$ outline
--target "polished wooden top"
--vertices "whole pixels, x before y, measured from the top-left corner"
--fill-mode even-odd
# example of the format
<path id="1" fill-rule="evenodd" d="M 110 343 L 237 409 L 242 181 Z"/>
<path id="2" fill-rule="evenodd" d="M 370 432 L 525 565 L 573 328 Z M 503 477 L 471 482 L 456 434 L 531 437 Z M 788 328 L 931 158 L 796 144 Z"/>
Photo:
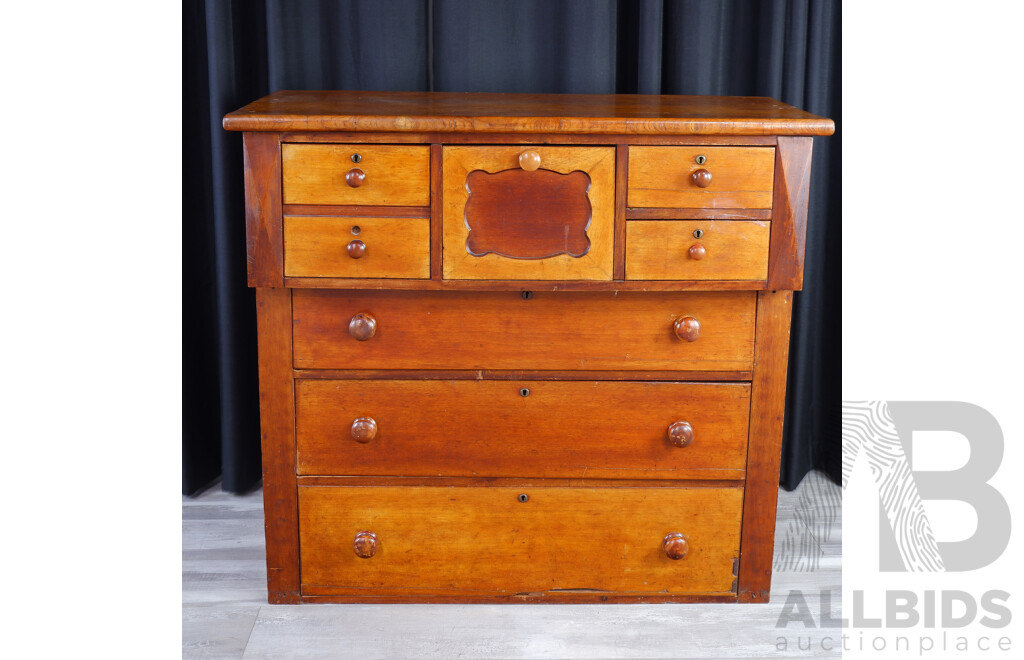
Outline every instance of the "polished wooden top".
<path id="1" fill-rule="evenodd" d="M 334 91 L 278 91 L 225 116 L 224 129 L 239 131 L 354 131 L 541 133 L 568 134 L 703 135 L 832 135 L 834 122 L 766 97 L 675 96 L 663 95 L 513 94 L 479 93 Z"/>

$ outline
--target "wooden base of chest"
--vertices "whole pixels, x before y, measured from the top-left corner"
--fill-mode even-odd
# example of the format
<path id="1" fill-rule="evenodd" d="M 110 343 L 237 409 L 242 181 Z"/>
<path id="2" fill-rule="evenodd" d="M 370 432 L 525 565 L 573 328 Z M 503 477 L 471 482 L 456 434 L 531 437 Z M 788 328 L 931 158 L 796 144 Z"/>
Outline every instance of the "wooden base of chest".
<path id="1" fill-rule="evenodd" d="M 784 398 L 791 292 L 727 293 L 732 323 L 743 324 L 749 298 L 750 345 L 739 344 L 720 359 L 729 368 L 716 372 L 703 362 L 687 363 L 678 342 L 660 342 L 657 333 L 629 332 L 608 347 L 594 367 L 616 366 L 622 355 L 643 356 L 661 370 L 551 369 L 545 360 L 572 361 L 571 348 L 532 356 L 530 351 L 502 345 L 487 328 L 461 331 L 473 347 L 460 353 L 429 323 L 414 323 L 402 331 L 416 343 L 441 342 L 445 349 L 411 356 L 404 369 L 373 369 L 373 348 L 331 328 L 321 317 L 348 318 L 355 307 L 377 310 L 395 302 L 394 294 L 365 292 L 351 308 L 353 293 L 258 289 L 262 410 L 269 566 L 272 602 L 666 602 L 767 600 L 771 573 L 775 504 Z M 507 327 L 544 317 L 519 296 L 497 293 L 466 298 L 454 292 L 432 292 L 424 304 L 429 311 L 451 296 L 456 313 L 471 312 L 474 301 L 497 323 Z M 713 309 L 723 302 L 722 293 L 639 293 L 622 308 L 660 315 L 672 305 Z M 567 316 L 579 294 L 550 293 L 541 306 L 564 307 Z M 611 317 L 621 302 L 599 296 L 589 313 Z M 507 352 L 530 370 L 500 370 Z M 672 436 L 671 428 L 685 422 L 685 437 Z M 455 369 L 446 359 L 468 364 L 475 369 Z M 507 304 L 504 319 L 494 306 Z M 358 369 L 338 369 L 351 361 Z"/>

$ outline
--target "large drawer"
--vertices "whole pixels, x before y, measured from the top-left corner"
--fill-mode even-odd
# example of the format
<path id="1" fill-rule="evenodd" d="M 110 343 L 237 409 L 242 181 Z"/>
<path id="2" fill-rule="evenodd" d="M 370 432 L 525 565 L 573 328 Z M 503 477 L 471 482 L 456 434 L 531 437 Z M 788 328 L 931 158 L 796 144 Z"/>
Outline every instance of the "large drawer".
<path id="1" fill-rule="evenodd" d="M 628 207 L 725 208 L 767 209 L 772 207 L 775 151 L 773 147 L 748 147 L 630 146 L 628 162 Z"/>
<path id="2" fill-rule="evenodd" d="M 297 289 L 293 291 L 293 325 L 294 363 L 298 369 L 647 370 L 749 371 L 753 363 L 755 292 L 535 292 L 528 299 L 518 292 L 368 291 Z"/>
<path id="3" fill-rule="evenodd" d="M 295 386 L 296 408 L 297 469 L 300 475 L 349 475 L 638 478 L 676 479 L 681 478 L 740 479 L 744 477 L 750 386 L 744 383 L 719 383 L 462 380 L 337 380 L 299 379 Z"/>
<path id="4" fill-rule="evenodd" d="M 302 591 L 304 595 L 473 594 L 490 597 L 516 597 L 571 592 L 649 593 L 664 596 L 675 594 L 728 594 L 734 592 L 734 568 L 738 555 L 743 488 L 739 487 L 646 488 L 492 487 L 394 487 L 304 486 L 299 488 L 299 517 Z"/>

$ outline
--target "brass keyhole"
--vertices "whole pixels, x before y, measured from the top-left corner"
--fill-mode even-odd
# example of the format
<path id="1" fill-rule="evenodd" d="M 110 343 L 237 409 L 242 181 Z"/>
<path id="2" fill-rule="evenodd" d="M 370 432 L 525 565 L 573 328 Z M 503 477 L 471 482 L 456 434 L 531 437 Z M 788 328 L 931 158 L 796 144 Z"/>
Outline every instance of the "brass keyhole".
<path id="1" fill-rule="evenodd" d="M 702 165 L 706 163 L 706 156 L 702 155 L 698 155 L 695 160 L 695 161 L 698 165 Z"/>
<path id="2" fill-rule="evenodd" d="M 521 295 L 524 300 L 528 300 L 532 298 L 533 296 L 533 292 L 529 291 L 523 291 Z"/>
<path id="3" fill-rule="evenodd" d="M 524 503 L 528 501 L 530 497 L 526 494 L 520 494 L 517 499 L 520 503 Z"/>
<path id="4" fill-rule="evenodd" d="M 361 154 L 356 153 L 351 155 L 351 160 L 353 163 L 357 163 L 361 162 L 362 158 Z"/>
<path id="5" fill-rule="evenodd" d="M 530 395 L 530 390 L 527 388 L 521 388 L 519 392 L 522 397 L 526 397 Z"/>
<path id="6" fill-rule="evenodd" d="M 693 234 L 694 238 L 699 239 L 704 235 L 704 233 L 702 229 L 697 229 L 693 231 Z"/>
<path id="7" fill-rule="evenodd" d="M 353 226 L 351 229 L 351 233 L 354 235 L 359 235 L 361 232 L 361 227 L 359 226 Z"/>

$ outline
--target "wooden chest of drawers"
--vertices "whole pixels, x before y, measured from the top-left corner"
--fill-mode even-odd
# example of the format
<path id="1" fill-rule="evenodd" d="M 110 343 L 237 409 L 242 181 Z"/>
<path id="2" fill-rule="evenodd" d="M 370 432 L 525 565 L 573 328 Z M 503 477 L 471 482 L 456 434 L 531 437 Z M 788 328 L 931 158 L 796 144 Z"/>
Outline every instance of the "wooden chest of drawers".
<path id="1" fill-rule="evenodd" d="M 766 98 L 331 92 L 278 92 L 226 116 L 225 128 L 244 132 L 249 284 L 257 293 L 269 601 L 274 602 L 459 602 L 768 601 L 793 293 L 801 288 L 812 136 L 832 133 L 832 122 Z"/>

